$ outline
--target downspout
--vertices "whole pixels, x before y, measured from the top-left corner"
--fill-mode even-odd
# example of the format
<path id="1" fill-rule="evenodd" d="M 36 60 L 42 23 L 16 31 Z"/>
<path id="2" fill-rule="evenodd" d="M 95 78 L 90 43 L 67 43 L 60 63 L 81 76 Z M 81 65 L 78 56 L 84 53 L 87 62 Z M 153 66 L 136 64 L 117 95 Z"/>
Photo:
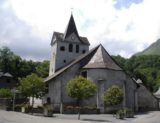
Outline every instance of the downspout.
<path id="1" fill-rule="evenodd" d="M 60 114 L 63 114 L 63 104 L 62 91 L 62 79 L 60 82 Z"/>

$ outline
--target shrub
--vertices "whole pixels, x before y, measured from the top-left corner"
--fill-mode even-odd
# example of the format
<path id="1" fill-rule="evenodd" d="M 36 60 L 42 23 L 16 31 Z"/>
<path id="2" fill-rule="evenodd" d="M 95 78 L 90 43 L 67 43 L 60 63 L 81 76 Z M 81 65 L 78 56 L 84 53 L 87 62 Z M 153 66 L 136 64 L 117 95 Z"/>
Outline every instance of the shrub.
<path id="1" fill-rule="evenodd" d="M 9 89 L 0 89 L 0 98 L 11 98 L 13 96 L 11 90 Z"/>
<path id="2" fill-rule="evenodd" d="M 110 87 L 104 94 L 104 99 L 105 103 L 107 106 L 111 106 L 119 104 L 123 101 L 123 93 L 122 89 L 118 86 L 116 85 L 114 85 Z"/>
<path id="3" fill-rule="evenodd" d="M 116 114 L 116 118 L 120 119 L 124 119 L 125 115 L 124 111 L 125 110 L 121 109 L 119 110 L 118 110 Z"/>

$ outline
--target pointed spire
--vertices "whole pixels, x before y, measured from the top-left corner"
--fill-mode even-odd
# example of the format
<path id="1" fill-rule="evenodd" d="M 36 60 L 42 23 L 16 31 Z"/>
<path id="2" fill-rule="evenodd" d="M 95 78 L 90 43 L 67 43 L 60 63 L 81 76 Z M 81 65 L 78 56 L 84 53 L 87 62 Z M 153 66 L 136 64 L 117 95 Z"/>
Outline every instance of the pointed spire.
<path id="1" fill-rule="evenodd" d="M 68 24 L 64 34 L 64 39 L 66 39 L 69 35 L 73 33 L 73 32 L 79 37 L 78 33 L 75 22 L 71 11 L 71 16 Z"/>

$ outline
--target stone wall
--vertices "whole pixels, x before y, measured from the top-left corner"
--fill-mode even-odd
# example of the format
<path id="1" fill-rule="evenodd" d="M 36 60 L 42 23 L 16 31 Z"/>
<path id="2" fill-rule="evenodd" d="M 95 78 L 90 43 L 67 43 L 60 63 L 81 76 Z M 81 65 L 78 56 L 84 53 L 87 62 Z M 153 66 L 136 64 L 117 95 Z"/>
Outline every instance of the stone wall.
<path id="1" fill-rule="evenodd" d="M 128 107 L 130 109 L 134 110 L 135 103 L 135 97 L 134 99 L 135 94 L 135 90 L 137 86 L 136 85 L 131 78 L 122 71 L 118 71 L 106 69 L 88 69 L 87 71 L 88 75 L 88 79 L 90 79 L 95 82 L 98 88 L 97 89 L 98 94 L 97 94 L 92 98 L 96 98 L 96 101 L 92 101 L 95 99 L 91 99 L 87 102 L 86 100 L 86 104 L 90 104 L 91 103 L 96 102 L 96 105 L 101 108 L 101 112 L 105 112 L 106 109 L 107 112 L 107 107 L 105 107 L 104 103 L 103 96 L 104 92 L 110 87 L 113 85 L 117 85 L 121 87 L 123 89 L 124 95 L 124 99 L 121 105 L 117 106 L 117 110 L 119 106 L 120 107 Z M 104 110 L 103 107 L 104 107 L 106 108 Z M 110 109 L 112 108 L 110 107 L 109 107 Z M 98 95 L 98 100 L 97 98 Z M 99 87 L 99 91 L 98 89 Z"/>
<path id="2" fill-rule="evenodd" d="M 9 110 L 7 109 L 11 108 L 11 99 L 5 98 L 0 98 L 0 109 L 5 110 Z"/>
<path id="3" fill-rule="evenodd" d="M 140 86 L 137 91 L 138 93 L 138 107 L 139 111 L 150 110 L 158 110 L 158 99 L 148 90 L 147 89 L 143 84 L 140 84 Z"/>

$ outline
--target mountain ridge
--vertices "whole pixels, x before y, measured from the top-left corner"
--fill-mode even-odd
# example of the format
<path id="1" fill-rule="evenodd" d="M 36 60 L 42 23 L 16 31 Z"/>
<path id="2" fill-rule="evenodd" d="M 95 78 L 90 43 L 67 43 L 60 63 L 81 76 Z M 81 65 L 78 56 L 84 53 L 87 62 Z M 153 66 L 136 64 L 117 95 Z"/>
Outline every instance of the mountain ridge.
<path id="1" fill-rule="evenodd" d="M 160 39 L 156 40 L 158 41 L 152 43 L 152 44 L 142 51 L 135 54 L 133 55 L 135 56 L 148 55 L 160 55 Z"/>

